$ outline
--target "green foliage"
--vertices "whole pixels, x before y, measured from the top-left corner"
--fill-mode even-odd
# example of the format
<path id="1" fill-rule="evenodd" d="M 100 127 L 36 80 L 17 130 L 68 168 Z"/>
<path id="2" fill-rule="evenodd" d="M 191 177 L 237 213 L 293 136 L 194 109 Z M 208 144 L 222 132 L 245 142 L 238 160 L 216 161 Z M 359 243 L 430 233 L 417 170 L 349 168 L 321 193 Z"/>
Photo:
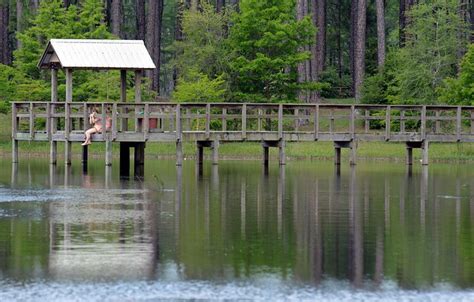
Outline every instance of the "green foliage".
<path id="1" fill-rule="evenodd" d="M 437 91 L 446 77 L 455 75 L 458 61 L 457 55 L 459 50 L 464 48 L 467 42 L 465 38 L 466 25 L 459 15 L 458 0 L 433 0 L 433 1 L 416 4 L 409 13 L 411 22 L 406 29 L 407 40 L 405 47 L 400 48 L 396 53 L 395 59 L 396 69 L 394 86 L 388 97 L 393 103 L 434 103 L 438 97 Z"/>
<path id="2" fill-rule="evenodd" d="M 321 91 L 321 96 L 325 98 L 346 98 L 351 96 L 351 84 L 352 78 L 347 74 L 342 74 L 340 78 L 338 72 L 335 67 L 328 67 L 322 73 L 320 77 L 320 81 L 326 84 Z"/>
<path id="3" fill-rule="evenodd" d="M 224 71 L 226 63 L 226 54 L 224 44 L 226 33 L 225 28 L 229 20 L 230 11 L 225 11 L 221 13 L 216 12 L 215 8 L 207 1 L 201 1 L 201 9 L 197 10 L 186 10 L 183 15 L 182 27 L 183 39 L 174 43 L 172 47 L 175 53 L 176 57 L 173 63 L 177 69 L 178 74 L 186 75 L 192 71 L 198 71 L 212 78 L 220 74 Z"/>
<path id="4" fill-rule="evenodd" d="M 197 71 L 198 70 L 190 70 L 186 77 L 181 77 L 174 93 L 173 94 L 173 100 L 177 102 L 216 102 L 224 100 L 224 95 L 226 91 L 225 86 L 225 81 L 223 75 L 218 76 L 214 79 L 211 80 L 207 75 Z"/>
<path id="5" fill-rule="evenodd" d="M 451 104 L 474 105 L 474 44 L 470 44 L 468 51 L 465 55 L 461 63 L 461 70 L 459 76 L 456 78 L 447 78 L 445 81 L 445 87 L 440 88 L 440 99 L 445 102 Z"/>
<path id="6" fill-rule="evenodd" d="M 39 71 L 37 64 L 49 40 L 55 38 L 85 38 L 108 39 L 113 37 L 106 29 L 103 13 L 104 9 L 102 1 L 98 0 L 83 0 L 80 7 L 71 4 L 67 10 L 63 6 L 63 1 L 57 0 L 47 0 L 41 2 L 37 15 L 32 21 L 33 25 L 22 33 L 17 33 L 22 46 L 14 52 L 15 59 L 14 63 L 15 71 L 2 67 L 0 72 L 5 73 L 11 80 L 4 83 L 4 91 L 0 95 L 4 99 L 8 101 L 17 100 L 29 100 L 46 101 L 50 99 L 50 92 L 48 71 Z M 74 101 L 81 101 L 107 95 L 109 86 L 109 78 L 105 79 L 103 74 L 91 72 L 82 71 L 74 73 Z M 64 95 L 64 84 L 59 84 L 58 91 L 60 95 Z M 111 77 L 115 81 L 110 86 L 118 87 L 119 77 Z M 59 72 L 59 83 L 64 83 L 64 76 Z M 92 85 L 96 89 L 91 89 Z"/>
<path id="7" fill-rule="evenodd" d="M 291 0 L 241 0 L 240 5 L 240 14 L 235 14 L 232 18 L 233 25 L 230 29 L 228 45 L 232 51 L 232 56 L 230 61 L 231 79 L 231 89 L 236 92 L 233 97 L 238 100 L 253 101 L 282 101 L 295 100 L 299 87 L 295 86 L 297 76 L 296 71 L 298 64 L 307 60 L 311 55 L 307 52 L 299 52 L 301 47 L 311 44 L 315 29 L 309 16 L 300 21 L 295 20 L 295 2 Z"/>

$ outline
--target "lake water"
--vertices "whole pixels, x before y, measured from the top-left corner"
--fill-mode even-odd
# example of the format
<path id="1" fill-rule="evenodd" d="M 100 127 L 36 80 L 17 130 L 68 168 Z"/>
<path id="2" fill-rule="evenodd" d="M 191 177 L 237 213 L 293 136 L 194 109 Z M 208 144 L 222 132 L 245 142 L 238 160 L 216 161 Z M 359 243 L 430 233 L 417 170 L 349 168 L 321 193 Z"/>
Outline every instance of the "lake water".
<path id="1" fill-rule="evenodd" d="M 474 301 L 474 165 L 432 165 L 426 168 L 415 165 L 411 171 L 404 164 L 364 163 L 352 168 L 345 164 L 338 173 L 331 162 L 290 162 L 283 168 L 273 165 L 265 172 L 259 161 L 222 161 L 218 167 L 205 164 L 201 175 L 192 161 L 185 161 L 183 168 L 177 168 L 173 161 L 147 160 L 144 180 L 118 180 L 118 162 L 110 169 L 105 168 L 102 161 L 91 161 L 86 175 L 80 165 L 51 167 L 44 159 L 23 160 L 17 167 L 5 159 L 0 161 L 0 301 L 18 300 L 25 301 L 97 301 L 201 299 L 357 301 Z"/>

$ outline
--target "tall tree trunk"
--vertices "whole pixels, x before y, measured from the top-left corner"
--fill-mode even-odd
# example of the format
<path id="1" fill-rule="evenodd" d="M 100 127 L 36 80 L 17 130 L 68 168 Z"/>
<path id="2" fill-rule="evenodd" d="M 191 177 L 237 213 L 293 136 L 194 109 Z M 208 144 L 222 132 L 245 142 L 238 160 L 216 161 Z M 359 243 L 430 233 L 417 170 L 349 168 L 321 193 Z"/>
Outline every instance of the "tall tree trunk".
<path id="1" fill-rule="evenodd" d="M 377 27 L 377 63 L 379 68 L 380 68 L 384 65 L 385 59 L 385 49 L 386 45 L 385 32 L 385 13 L 384 0 L 376 0 Z"/>
<path id="2" fill-rule="evenodd" d="M 163 11 L 163 0 L 149 0 L 148 4 L 149 10 L 148 14 L 147 27 L 146 44 L 154 63 L 155 63 L 156 67 L 149 75 L 151 80 L 151 89 L 159 93 L 160 91 L 159 74 L 160 76 L 161 40 L 162 19 Z"/>
<path id="3" fill-rule="evenodd" d="M 9 40 L 9 5 L 7 1 L 6 3 L 0 4 L 0 63 L 7 65 L 11 64 L 11 50 Z"/>
<path id="4" fill-rule="evenodd" d="M 23 30 L 23 0 L 17 0 L 16 3 L 16 32 L 20 32 L 20 34 Z M 21 48 L 21 41 L 17 39 L 17 48 Z"/>
<path id="5" fill-rule="evenodd" d="M 409 23 L 409 20 L 408 13 L 411 8 L 416 2 L 415 0 L 400 0 L 399 19 L 399 44 L 401 48 L 405 45 L 406 37 L 405 29 Z"/>
<path id="6" fill-rule="evenodd" d="M 188 0 L 179 0 L 177 4 L 176 20 L 174 37 L 176 42 L 177 41 L 182 41 L 183 39 L 183 34 L 182 30 L 183 30 L 182 26 L 183 16 L 185 9 L 189 9 L 189 5 Z M 173 89 L 169 89 L 172 90 L 176 87 L 178 78 L 179 77 L 177 67 L 176 69 L 176 65 L 173 69 Z"/>
<path id="7" fill-rule="evenodd" d="M 297 14 L 296 16 L 298 21 L 302 20 L 306 15 L 307 13 L 307 0 L 298 0 L 297 3 Z M 308 80 L 306 76 L 306 62 L 301 62 L 297 67 L 297 73 L 298 75 L 297 80 L 300 84 L 305 82 Z M 302 90 L 301 89 L 298 93 L 298 97 L 301 102 L 306 102 L 307 100 L 307 95 L 306 91 Z M 299 51 L 304 51 L 305 49 L 304 47 L 300 47 Z"/>
<path id="8" fill-rule="evenodd" d="M 145 0 L 137 0 L 135 1 L 136 15 L 136 19 L 137 33 L 136 38 L 139 40 L 145 40 L 146 24 L 145 4 Z"/>
<path id="9" fill-rule="evenodd" d="M 221 12 L 222 10 L 225 6 L 225 0 L 216 0 L 216 10 L 217 12 Z"/>
<path id="10" fill-rule="evenodd" d="M 312 0 L 312 17 L 314 26 L 317 28 L 317 34 L 316 32 L 315 43 L 311 48 L 312 57 L 311 62 L 311 81 L 318 81 L 323 70 L 324 70 L 324 67 L 326 56 L 326 0 Z M 316 102 L 320 96 L 316 93 L 312 93 L 311 100 L 312 102 Z"/>
<path id="11" fill-rule="evenodd" d="M 351 0 L 350 21 L 350 38 L 349 49 L 350 73 L 352 80 L 351 89 L 352 95 L 355 95 L 355 54 L 356 34 L 356 30 L 357 18 L 356 20 L 358 5 L 358 0 Z"/>
<path id="12" fill-rule="evenodd" d="M 118 37 L 122 37 L 121 27 L 122 23 L 122 1 L 120 0 L 112 0 L 111 3 L 111 32 Z"/>
<path id="13" fill-rule="evenodd" d="M 341 38 L 342 19 L 341 14 L 342 16 L 342 0 L 338 0 L 337 17 L 337 25 L 338 23 L 337 32 L 337 42 L 336 40 L 337 45 L 337 49 L 338 71 L 338 75 L 339 79 L 342 79 L 343 67 L 343 52 L 341 47 L 341 43 L 342 37 Z"/>
<path id="14" fill-rule="evenodd" d="M 365 53 L 366 45 L 365 47 L 366 37 L 366 12 L 367 4 L 366 0 L 358 0 L 356 22 L 355 35 L 354 62 L 355 94 L 356 100 L 360 100 L 361 96 L 361 90 L 365 73 Z"/>

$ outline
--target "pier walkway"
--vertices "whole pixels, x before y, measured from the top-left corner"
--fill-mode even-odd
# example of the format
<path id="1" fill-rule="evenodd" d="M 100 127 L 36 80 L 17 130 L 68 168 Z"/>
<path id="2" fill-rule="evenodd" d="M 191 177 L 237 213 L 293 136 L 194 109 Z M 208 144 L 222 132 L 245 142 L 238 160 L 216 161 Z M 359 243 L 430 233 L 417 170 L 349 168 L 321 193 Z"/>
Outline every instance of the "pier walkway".
<path id="1" fill-rule="evenodd" d="M 196 142 L 198 163 L 202 163 L 204 146 L 213 149 L 212 157 L 213 163 L 217 163 L 219 142 L 262 142 L 264 163 L 268 164 L 268 147 L 279 147 L 279 164 L 285 164 L 285 142 L 329 141 L 334 142 L 336 164 L 340 164 L 340 148 L 350 148 L 350 164 L 356 164 L 357 143 L 367 141 L 399 142 L 404 143 L 407 149 L 407 164 L 412 164 L 412 148 L 422 148 L 422 164 L 428 164 L 428 147 L 430 142 L 474 142 L 474 106 L 363 105 L 305 104 L 208 103 L 152 103 L 36 102 L 17 102 L 12 104 L 12 119 L 13 161 L 18 162 L 18 141 L 45 141 L 51 144 L 50 160 L 53 165 L 57 162 L 57 142 L 65 143 L 65 164 L 71 164 L 72 142 L 84 142 L 84 131 L 89 128 L 88 117 L 93 108 L 97 109 L 103 120 L 111 119 L 111 127 L 104 132 L 93 136 L 93 141 L 106 143 L 105 161 L 108 166 L 112 164 L 112 143 L 120 143 L 121 170 L 126 171 L 131 146 L 135 148 L 135 165 L 144 165 L 144 149 L 146 143 L 172 142 L 176 143 L 177 164 L 181 166 L 183 158 L 182 142 Z M 83 160 L 87 161 L 87 147 L 83 147 Z"/>

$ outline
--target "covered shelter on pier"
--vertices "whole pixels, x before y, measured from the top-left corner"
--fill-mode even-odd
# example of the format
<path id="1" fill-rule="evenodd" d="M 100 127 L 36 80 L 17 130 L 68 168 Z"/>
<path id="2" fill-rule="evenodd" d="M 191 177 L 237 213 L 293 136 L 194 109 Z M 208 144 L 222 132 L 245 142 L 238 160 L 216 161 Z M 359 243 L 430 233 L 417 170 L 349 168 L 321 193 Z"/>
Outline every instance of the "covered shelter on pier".
<path id="1" fill-rule="evenodd" d="M 120 70 L 120 102 L 126 102 L 127 98 L 126 75 L 128 71 L 133 71 L 135 75 L 134 79 L 135 89 L 134 103 L 141 103 L 142 99 L 141 90 L 142 77 L 145 70 L 151 70 L 156 68 L 156 67 L 142 40 L 105 40 L 83 39 L 50 39 L 38 64 L 39 69 L 51 69 L 51 102 L 55 103 L 59 101 L 58 94 L 58 70 L 62 69 L 65 73 L 66 86 L 64 99 L 66 103 L 73 102 L 73 70 Z M 66 140 L 65 155 L 65 160 L 66 164 L 71 164 L 71 141 Z M 57 142 L 52 139 L 50 154 L 51 163 L 56 163 L 56 158 Z M 111 152 L 107 152 L 106 164 L 111 165 Z M 87 158 L 87 145 L 83 150 L 83 157 Z"/>

